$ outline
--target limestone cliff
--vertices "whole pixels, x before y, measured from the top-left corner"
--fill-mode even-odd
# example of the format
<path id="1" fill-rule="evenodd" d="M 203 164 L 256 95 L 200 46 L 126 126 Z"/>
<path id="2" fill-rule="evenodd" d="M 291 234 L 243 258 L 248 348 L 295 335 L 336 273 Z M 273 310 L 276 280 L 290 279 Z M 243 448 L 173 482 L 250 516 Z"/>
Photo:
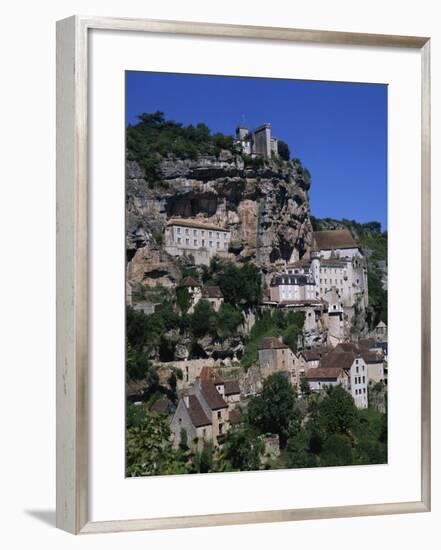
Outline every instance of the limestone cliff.
<path id="1" fill-rule="evenodd" d="M 158 283 L 168 287 L 175 286 L 181 275 L 179 263 L 164 251 L 164 233 L 167 220 L 173 217 L 200 218 L 205 221 L 225 225 L 231 232 L 229 260 L 239 263 L 252 261 L 260 267 L 263 273 L 269 273 L 277 260 L 282 259 L 287 261 L 299 259 L 309 252 L 312 234 L 308 198 L 309 183 L 297 164 L 280 160 L 246 165 L 242 156 L 225 150 L 218 156 L 199 156 L 196 160 L 165 158 L 159 163 L 159 177 L 154 181 L 147 179 L 137 163 L 131 160 L 127 164 L 126 176 L 127 242 L 127 265 L 128 281 L 132 286 L 138 284 L 153 286 Z"/>

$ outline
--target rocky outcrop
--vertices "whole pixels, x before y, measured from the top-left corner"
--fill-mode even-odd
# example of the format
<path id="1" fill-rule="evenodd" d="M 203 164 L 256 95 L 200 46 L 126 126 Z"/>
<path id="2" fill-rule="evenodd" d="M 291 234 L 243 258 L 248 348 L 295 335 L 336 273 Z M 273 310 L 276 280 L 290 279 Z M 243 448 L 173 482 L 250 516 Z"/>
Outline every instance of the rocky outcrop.
<path id="1" fill-rule="evenodd" d="M 160 165 L 160 176 L 157 181 L 147 181 L 136 162 L 128 162 L 126 173 L 127 245 L 128 282 L 149 285 L 159 283 L 172 287 L 180 278 L 179 264 L 164 251 L 164 233 L 167 220 L 172 217 L 197 218 L 224 225 L 231 231 L 230 260 L 239 263 L 253 260 L 266 274 L 277 260 L 295 260 L 310 252 L 312 230 L 309 216 L 308 185 L 292 163 L 268 161 L 261 167 L 246 166 L 241 156 L 226 151 L 217 157 L 201 157 L 195 160 L 187 159 L 163 159 Z"/>

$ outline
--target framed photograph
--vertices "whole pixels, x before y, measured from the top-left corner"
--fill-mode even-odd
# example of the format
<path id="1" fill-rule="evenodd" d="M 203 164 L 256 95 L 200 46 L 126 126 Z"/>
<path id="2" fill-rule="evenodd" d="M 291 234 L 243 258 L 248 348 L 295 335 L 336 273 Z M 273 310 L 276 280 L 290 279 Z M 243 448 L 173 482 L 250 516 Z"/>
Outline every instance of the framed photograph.
<path id="1" fill-rule="evenodd" d="M 57 23 L 57 526 L 74 534 L 422 512 L 430 508 L 430 38 L 199 23 L 73 16 Z"/>

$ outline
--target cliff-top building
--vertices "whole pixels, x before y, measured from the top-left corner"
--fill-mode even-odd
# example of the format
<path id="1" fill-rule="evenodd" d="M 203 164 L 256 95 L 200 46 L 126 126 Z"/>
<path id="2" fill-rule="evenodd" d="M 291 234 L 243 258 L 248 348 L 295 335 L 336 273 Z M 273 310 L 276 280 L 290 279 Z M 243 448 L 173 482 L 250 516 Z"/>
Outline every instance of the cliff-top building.
<path id="1" fill-rule="evenodd" d="M 251 131 L 246 126 L 239 126 L 236 130 L 236 141 L 240 146 L 243 153 L 250 156 L 259 155 L 269 159 L 273 156 L 278 156 L 278 139 L 271 135 L 271 126 L 268 122 Z"/>

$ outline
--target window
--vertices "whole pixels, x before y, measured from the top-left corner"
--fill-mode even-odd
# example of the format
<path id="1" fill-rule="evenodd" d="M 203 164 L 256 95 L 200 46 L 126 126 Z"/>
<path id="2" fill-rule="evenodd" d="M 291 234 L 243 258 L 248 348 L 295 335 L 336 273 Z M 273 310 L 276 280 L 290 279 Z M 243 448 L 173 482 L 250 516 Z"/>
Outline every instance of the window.
<path id="1" fill-rule="evenodd" d="M 205 245 L 205 239 L 202 239 L 201 244 L 204 248 Z"/>
<path id="2" fill-rule="evenodd" d="M 223 238 L 226 239 L 226 233 L 224 231 L 223 235 Z"/>
<path id="3" fill-rule="evenodd" d="M 193 235 L 196 236 L 197 235 L 197 231 L 195 228 L 193 231 Z"/>
<path id="4" fill-rule="evenodd" d="M 222 434 L 223 425 L 221 424 L 219 424 L 219 434 Z"/>
<path id="5" fill-rule="evenodd" d="M 224 249 L 228 248 L 227 247 L 227 243 L 225 241 L 224 245 Z"/>
<path id="6" fill-rule="evenodd" d="M 185 240 L 186 244 L 189 244 L 189 238 L 186 238 Z"/>
<path id="7" fill-rule="evenodd" d="M 185 234 L 188 235 L 189 234 L 189 230 L 187 227 L 185 230 Z"/>
<path id="8" fill-rule="evenodd" d="M 221 411 L 218 411 L 217 414 L 217 418 L 220 419 L 221 419 L 222 416 Z"/>
<path id="9" fill-rule="evenodd" d="M 205 236 L 205 230 L 201 230 L 201 235 L 204 236 Z"/>
<path id="10" fill-rule="evenodd" d="M 219 236 L 219 232 L 217 232 L 216 235 L 219 240 L 220 234 Z"/>
<path id="11" fill-rule="evenodd" d="M 363 383 L 365 383 L 365 376 L 361 377 L 363 378 Z"/>
<path id="12" fill-rule="evenodd" d="M 197 239 L 194 239 L 194 246 L 197 246 L 198 244 L 198 243 Z"/>
<path id="13" fill-rule="evenodd" d="M 220 244 L 218 240 L 216 243 L 216 247 L 219 248 L 220 246 Z"/>
<path id="14" fill-rule="evenodd" d="M 182 239 L 180 238 L 182 237 L 178 237 L 177 241 L 179 245 L 180 244 L 181 244 Z"/>
<path id="15" fill-rule="evenodd" d="M 356 373 L 360 372 L 359 371 L 359 367 L 357 365 L 356 369 Z"/>
<path id="16" fill-rule="evenodd" d="M 212 237 L 212 231 L 209 231 L 209 237 Z"/>
<path id="17" fill-rule="evenodd" d="M 181 233 L 181 228 L 179 227 L 177 227 L 177 233 Z"/>
<path id="18" fill-rule="evenodd" d="M 209 241 L 209 247 L 212 248 L 213 246 L 213 242 L 211 241 Z"/>

